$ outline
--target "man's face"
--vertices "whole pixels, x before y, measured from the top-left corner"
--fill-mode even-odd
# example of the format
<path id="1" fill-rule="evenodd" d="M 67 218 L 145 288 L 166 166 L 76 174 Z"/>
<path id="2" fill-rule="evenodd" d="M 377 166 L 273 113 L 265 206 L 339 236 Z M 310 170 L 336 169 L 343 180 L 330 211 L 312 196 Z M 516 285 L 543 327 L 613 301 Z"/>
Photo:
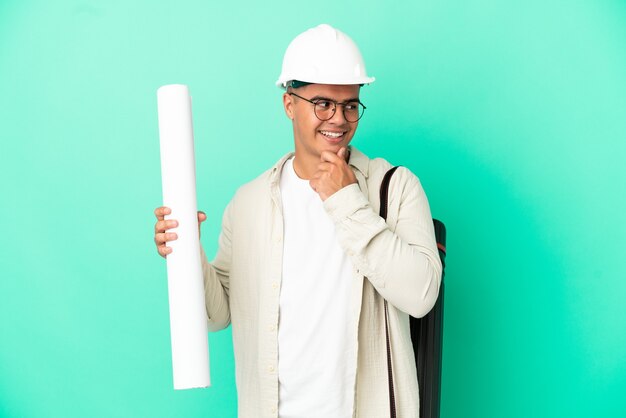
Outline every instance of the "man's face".
<path id="1" fill-rule="evenodd" d="M 314 113 L 314 104 L 285 92 L 283 99 L 286 114 L 293 122 L 296 154 L 307 160 L 319 160 L 321 153 L 326 150 L 337 153 L 341 147 L 347 146 L 356 132 L 358 122 L 349 122 L 345 119 L 342 106 L 338 106 L 333 117 L 325 121 L 320 120 Z M 292 90 L 292 92 L 309 100 L 329 99 L 339 103 L 344 103 L 359 98 L 360 85 L 337 85 L 311 84 Z"/>

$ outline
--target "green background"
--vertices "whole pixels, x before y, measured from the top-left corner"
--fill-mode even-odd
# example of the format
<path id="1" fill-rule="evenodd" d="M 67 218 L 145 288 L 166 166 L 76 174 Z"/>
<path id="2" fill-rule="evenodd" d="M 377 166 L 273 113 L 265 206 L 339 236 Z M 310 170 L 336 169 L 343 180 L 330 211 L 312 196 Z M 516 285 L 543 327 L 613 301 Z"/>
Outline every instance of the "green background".
<path id="1" fill-rule="evenodd" d="M 354 37 L 376 82 L 361 92 L 368 109 L 353 143 L 367 154 L 410 167 L 421 178 L 430 199 L 433 215 L 445 221 L 449 230 L 441 417 L 626 417 L 626 296 L 624 159 L 626 151 L 626 3 L 617 0 L 559 1 L 275 1 L 42 1 L 0 0 L 0 222 L 2 233 L 0 257 L 0 417 L 234 417 L 237 409 L 230 329 L 210 335 L 212 388 L 174 392 L 172 382 L 165 264 L 153 246 L 153 210 L 161 200 L 156 91 L 163 84 L 188 83 L 193 94 L 199 206 L 209 214 L 201 239 L 209 254 L 214 254 L 222 211 L 237 187 L 266 169 L 293 146 L 290 127 L 281 107 L 280 92 L 274 85 L 287 43 L 301 31 L 326 21 Z"/>

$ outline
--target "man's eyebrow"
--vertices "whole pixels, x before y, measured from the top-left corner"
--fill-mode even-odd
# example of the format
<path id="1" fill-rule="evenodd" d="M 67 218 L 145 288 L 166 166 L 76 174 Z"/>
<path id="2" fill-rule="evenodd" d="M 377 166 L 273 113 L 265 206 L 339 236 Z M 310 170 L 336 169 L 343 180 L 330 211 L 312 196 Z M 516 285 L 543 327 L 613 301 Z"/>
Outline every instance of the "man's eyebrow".
<path id="1" fill-rule="evenodd" d="M 313 101 L 318 100 L 324 100 L 333 101 L 335 100 L 327 97 L 321 96 L 317 95 L 319 96 L 314 96 L 313 98 L 309 99 Z"/>
<path id="2" fill-rule="evenodd" d="M 357 97 L 348 99 L 343 102 L 339 102 L 334 99 L 322 96 L 315 96 L 309 100 L 313 101 L 320 100 L 325 100 L 332 101 L 340 103 L 359 102 L 360 102 L 359 98 Z"/>

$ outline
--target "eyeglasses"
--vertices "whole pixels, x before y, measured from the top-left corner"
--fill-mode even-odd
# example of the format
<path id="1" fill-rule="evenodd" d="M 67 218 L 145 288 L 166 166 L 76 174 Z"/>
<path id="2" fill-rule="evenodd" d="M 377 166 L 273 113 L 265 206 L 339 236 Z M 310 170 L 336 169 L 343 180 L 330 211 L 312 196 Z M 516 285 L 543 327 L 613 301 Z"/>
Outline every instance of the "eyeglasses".
<path id="1" fill-rule="evenodd" d="M 342 106 L 344 118 L 349 122 L 356 122 L 363 116 L 364 110 L 367 108 L 358 100 L 354 100 L 340 103 L 330 99 L 323 98 L 311 100 L 303 97 L 295 93 L 291 92 L 289 94 L 304 100 L 314 105 L 314 113 L 319 120 L 326 121 L 331 119 L 336 113 L 337 106 Z"/>

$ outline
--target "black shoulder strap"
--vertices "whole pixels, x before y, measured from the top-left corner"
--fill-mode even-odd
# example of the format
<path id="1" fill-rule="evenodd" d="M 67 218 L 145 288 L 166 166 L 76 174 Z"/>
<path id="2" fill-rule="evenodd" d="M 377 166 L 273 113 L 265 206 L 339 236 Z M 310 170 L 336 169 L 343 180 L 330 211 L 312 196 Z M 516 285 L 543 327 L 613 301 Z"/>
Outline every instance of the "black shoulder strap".
<path id="1" fill-rule="evenodd" d="M 379 214 L 382 218 L 386 220 L 387 216 L 387 212 L 388 208 L 387 209 L 388 199 L 388 191 L 391 178 L 395 171 L 401 166 L 395 166 L 386 172 L 381 184 L 380 189 L 380 207 Z"/>
<path id="2" fill-rule="evenodd" d="M 390 336 L 388 322 L 388 309 L 387 302 L 385 299 L 384 303 L 384 307 L 386 339 L 387 357 L 388 379 L 389 394 L 390 416 L 392 418 L 396 418 L 395 397 L 393 378 L 391 355 Z M 380 208 L 379 213 L 382 218 L 386 220 L 387 216 L 388 196 L 388 191 L 391 178 L 399 166 L 395 166 L 386 172 L 380 187 Z"/>

